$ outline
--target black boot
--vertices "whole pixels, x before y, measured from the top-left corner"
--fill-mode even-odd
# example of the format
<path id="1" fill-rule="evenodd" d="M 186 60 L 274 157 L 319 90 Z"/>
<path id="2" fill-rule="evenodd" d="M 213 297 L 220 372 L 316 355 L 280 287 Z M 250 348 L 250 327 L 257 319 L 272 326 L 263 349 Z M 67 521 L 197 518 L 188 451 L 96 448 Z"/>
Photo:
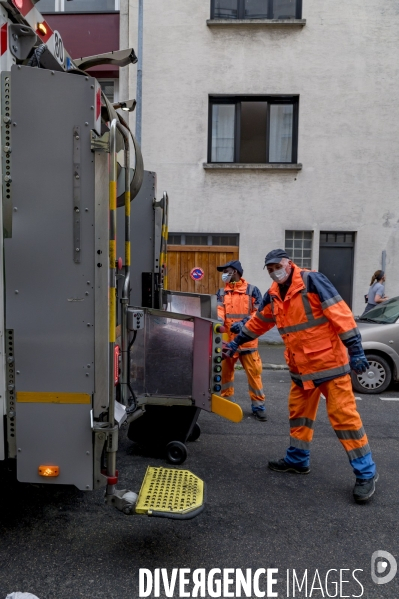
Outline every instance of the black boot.
<path id="1" fill-rule="evenodd" d="M 353 492 L 353 494 L 355 501 L 360 503 L 368 501 L 371 498 L 375 491 L 375 484 L 379 477 L 378 472 L 374 477 L 369 479 L 361 479 L 357 478 L 356 481 Z"/>
<path id="2" fill-rule="evenodd" d="M 287 473 L 287 472 L 301 474 L 307 474 L 310 472 L 310 468 L 305 466 L 293 465 L 288 463 L 283 459 L 279 459 L 281 460 L 269 461 L 268 465 L 271 470 L 278 472 Z"/>

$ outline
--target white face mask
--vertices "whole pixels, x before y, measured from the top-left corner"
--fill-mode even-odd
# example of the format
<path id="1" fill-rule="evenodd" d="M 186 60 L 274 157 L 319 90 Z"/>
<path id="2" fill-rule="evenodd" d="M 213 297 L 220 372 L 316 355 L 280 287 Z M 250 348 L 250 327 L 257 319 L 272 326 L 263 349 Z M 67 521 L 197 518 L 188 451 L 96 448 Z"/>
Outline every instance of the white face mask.
<path id="1" fill-rule="evenodd" d="M 223 282 L 227 283 L 230 282 L 232 275 L 232 273 L 222 273 L 222 278 Z"/>
<path id="2" fill-rule="evenodd" d="M 283 283 L 287 280 L 291 273 L 291 266 L 288 266 L 288 273 L 285 267 L 283 267 L 270 273 L 269 273 L 271 278 L 276 282 L 279 284 Z"/>

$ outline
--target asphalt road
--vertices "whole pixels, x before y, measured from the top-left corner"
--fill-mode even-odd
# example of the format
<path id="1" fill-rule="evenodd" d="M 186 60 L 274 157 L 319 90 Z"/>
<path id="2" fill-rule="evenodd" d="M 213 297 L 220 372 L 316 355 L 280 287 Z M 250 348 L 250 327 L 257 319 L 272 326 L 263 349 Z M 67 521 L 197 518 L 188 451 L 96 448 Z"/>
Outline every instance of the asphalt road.
<path id="1" fill-rule="evenodd" d="M 328 422 L 324 405 L 320 405 L 316 427 L 310 474 L 306 476 L 273 473 L 267 467 L 268 459 L 283 457 L 288 438 L 287 403 L 289 376 L 286 371 L 263 371 L 264 384 L 268 398 L 269 422 L 261 423 L 251 418 L 244 371 L 236 372 L 236 398 L 244 410 L 244 421 L 237 425 L 203 412 L 200 418 L 202 434 L 199 440 L 189 445 L 189 456 L 185 466 L 207 482 L 207 503 L 205 511 L 195 519 L 186 522 L 125 515 L 103 505 L 102 492 L 85 493 L 72 488 L 29 486 L 12 482 L 12 477 L 3 472 L 0 479 L 2 486 L 0 520 L 0 599 L 13 591 L 29 591 L 41 599 L 136 599 L 139 595 L 138 578 L 139 568 L 191 568 L 278 569 L 276 590 L 279 597 L 363 597 L 369 599 L 396 599 L 399 595 L 399 575 L 387 584 L 375 585 L 370 577 L 370 558 L 376 550 L 386 550 L 399 560 L 398 521 L 399 400 L 385 401 L 376 396 L 361 396 L 358 405 L 380 474 L 376 495 L 367 505 L 356 505 L 351 498 L 354 478 L 346 456 Z M 120 486 L 138 490 L 147 465 L 166 465 L 162 458 L 145 454 L 122 435 L 118 459 Z M 308 588 L 292 593 L 293 568 L 300 582 L 307 570 Z M 399 399 L 399 387 L 381 396 Z M 331 583 L 342 576 L 341 591 Z M 287 569 L 291 582 L 288 594 L 286 586 Z"/>

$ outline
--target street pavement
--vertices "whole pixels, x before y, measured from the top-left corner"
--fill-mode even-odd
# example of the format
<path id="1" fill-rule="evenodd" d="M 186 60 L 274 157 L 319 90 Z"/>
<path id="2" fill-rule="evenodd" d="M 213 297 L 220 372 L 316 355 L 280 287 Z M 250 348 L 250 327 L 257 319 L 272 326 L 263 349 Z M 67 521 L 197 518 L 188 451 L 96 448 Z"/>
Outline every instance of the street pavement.
<path id="1" fill-rule="evenodd" d="M 353 503 L 352 491 L 355 480 L 345 454 L 329 424 L 325 408 L 321 401 L 317 420 L 309 475 L 278 474 L 267 469 L 267 460 L 283 457 L 288 440 L 287 399 L 290 383 L 287 371 L 263 370 L 263 379 L 267 397 L 268 423 L 257 422 L 251 415 L 245 373 L 236 371 L 236 401 L 243 407 L 244 419 L 240 424 L 233 424 L 209 413 L 201 413 L 200 420 L 202 434 L 198 441 L 188 444 L 189 456 L 183 467 L 191 470 L 207 483 L 207 501 L 205 512 L 191 521 L 177 521 L 125 515 L 104 505 L 101 491 L 84 493 L 73 488 L 35 486 L 13 483 L 5 471 L 1 474 L 2 492 L 0 500 L 0 599 L 13 591 L 29 591 L 41 599 L 134 599 L 138 597 L 138 568 L 191 568 L 241 568 L 276 568 L 278 597 L 363 597 L 369 599 L 397 599 L 399 595 L 399 575 L 387 584 L 377 585 L 371 581 L 370 562 L 372 554 L 379 550 L 389 551 L 399 561 L 398 506 L 399 398 L 399 386 L 380 396 L 359 396 L 357 401 L 380 474 L 376 495 L 367 505 Z M 123 432 L 118 455 L 119 487 L 138 490 L 147 465 L 166 465 L 162 457 L 149 454 L 130 442 Z M 286 588 L 287 569 L 291 580 L 293 568 L 300 582 L 307 570 L 308 592 Z M 325 578 L 329 570 L 329 582 L 343 578 L 340 591 L 335 592 L 332 582 L 326 589 Z M 322 586 L 310 593 L 310 586 L 318 570 Z"/>

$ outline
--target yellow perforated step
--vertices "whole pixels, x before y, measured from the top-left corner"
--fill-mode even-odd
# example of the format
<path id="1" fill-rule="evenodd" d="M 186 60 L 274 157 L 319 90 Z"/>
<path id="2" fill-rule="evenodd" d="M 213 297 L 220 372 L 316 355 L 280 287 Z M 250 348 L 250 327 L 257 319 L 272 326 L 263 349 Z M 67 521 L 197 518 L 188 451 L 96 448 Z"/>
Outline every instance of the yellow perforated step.
<path id="1" fill-rule="evenodd" d="M 136 506 L 136 513 L 152 516 L 160 516 L 179 519 L 186 519 L 194 517 L 204 509 L 204 482 L 188 470 L 182 470 L 158 467 L 148 467 L 139 494 L 138 500 Z"/>

